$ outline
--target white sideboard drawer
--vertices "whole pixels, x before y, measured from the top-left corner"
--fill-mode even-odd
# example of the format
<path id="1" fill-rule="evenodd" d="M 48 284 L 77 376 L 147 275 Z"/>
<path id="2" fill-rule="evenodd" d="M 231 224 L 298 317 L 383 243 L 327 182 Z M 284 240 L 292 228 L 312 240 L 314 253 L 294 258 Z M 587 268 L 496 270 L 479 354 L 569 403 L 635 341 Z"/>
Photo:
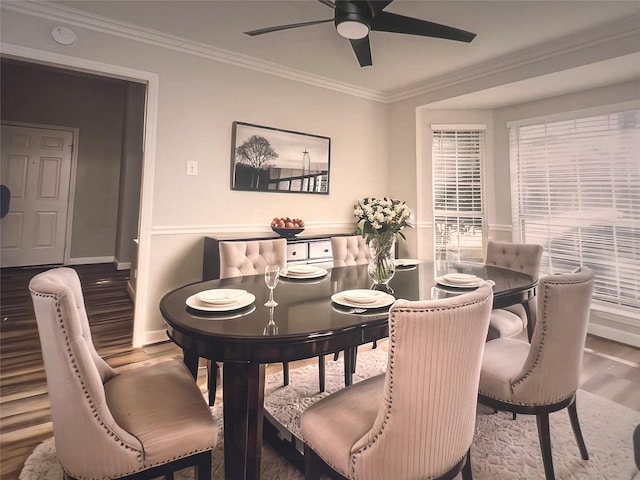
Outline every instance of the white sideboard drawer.
<path id="1" fill-rule="evenodd" d="M 309 242 L 309 259 L 317 259 L 321 258 L 324 259 L 328 258 L 332 258 L 331 243 L 330 239 L 329 241 L 317 241 Z"/>
<path id="2" fill-rule="evenodd" d="M 304 242 L 297 243 L 287 243 L 287 261 L 304 261 L 308 259 L 308 243 Z"/>

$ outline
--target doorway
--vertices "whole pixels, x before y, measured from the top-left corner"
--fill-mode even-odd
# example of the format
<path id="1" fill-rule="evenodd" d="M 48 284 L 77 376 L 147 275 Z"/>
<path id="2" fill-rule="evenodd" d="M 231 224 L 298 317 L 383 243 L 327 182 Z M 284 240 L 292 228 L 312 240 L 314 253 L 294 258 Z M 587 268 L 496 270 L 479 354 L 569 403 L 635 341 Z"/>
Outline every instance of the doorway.
<path id="1" fill-rule="evenodd" d="M 3 184 L 9 188 L 9 203 L 8 212 L 2 220 L 1 237 L 1 267 L 60 264 L 64 261 L 67 233 L 73 153 L 74 132 L 70 130 L 37 128 L 37 127 L 2 124 L 1 178 Z"/>
<path id="2" fill-rule="evenodd" d="M 134 238 L 138 237 L 138 219 L 140 203 L 145 85 L 66 69 L 2 58 L 2 123 L 73 126 L 79 133 L 75 146 L 76 168 L 72 172 L 71 183 L 59 192 L 67 198 L 76 199 L 68 213 L 74 227 L 66 230 L 66 251 L 64 221 L 58 208 L 50 208 L 35 217 L 35 222 L 17 211 L 3 220 L 3 266 L 109 263 L 114 262 L 121 268 L 129 268 L 135 258 Z M 10 162 L 15 186 L 11 204 L 32 209 L 36 199 L 40 170 L 19 159 L 36 158 L 41 139 L 30 138 L 32 132 L 25 130 L 14 135 L 15 151 Z M 69 180 L 69 162 L 65 163 L 66 169 L 59 171 L 54 167 L 54 149 L 60 147 L 50 133 L 44 138 L 53 146 L 42 153 L 48 160 L 50 181 Z M 19 185 L 23 179 L 34 178 L 23 201 L 19 196 Z M 9 168 L 9 160 L 3 148 L 3 184 Z M 40 222 L 44 225 L 35 238 L 32 233 Z M 8 137 L 3 139 L 3 147 L 8 145 Z M 20 147 L 19 142 L 28 143 L 29 147 Z M 62 228 L 49 228 L 55 222 Z M 31 167 L 20 171 L 20 164 Z M 58 255 L 45 254 L 57 251 Z M 55 249 L 49 248 L 55 242 Z"/>

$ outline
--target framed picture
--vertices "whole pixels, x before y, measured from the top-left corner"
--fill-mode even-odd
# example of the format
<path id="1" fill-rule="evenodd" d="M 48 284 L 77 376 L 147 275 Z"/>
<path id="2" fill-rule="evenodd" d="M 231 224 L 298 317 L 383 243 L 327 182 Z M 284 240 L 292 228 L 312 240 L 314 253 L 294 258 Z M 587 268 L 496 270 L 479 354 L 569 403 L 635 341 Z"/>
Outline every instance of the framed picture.
<path id="1" fill-rule="evenodd" d="M 331 139 L 327 137 L 250 124 L 236 121 L 233 125 L 232 132 L 231 171 L 231 188 L 235 190 L 325 194 L 329 194 L 330 151 Z"/>

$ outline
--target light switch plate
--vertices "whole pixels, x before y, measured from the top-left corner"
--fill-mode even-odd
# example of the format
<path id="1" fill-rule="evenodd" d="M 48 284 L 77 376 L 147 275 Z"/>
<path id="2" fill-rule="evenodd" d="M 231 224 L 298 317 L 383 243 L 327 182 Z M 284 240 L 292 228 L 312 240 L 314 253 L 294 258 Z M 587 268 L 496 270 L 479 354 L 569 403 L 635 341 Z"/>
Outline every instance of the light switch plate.
<path id="1" fill-rule="evenodd" d="M 187 161 L 187 175 L 196 176 L 198 175 L 198 162 L 196 161 Z"/>

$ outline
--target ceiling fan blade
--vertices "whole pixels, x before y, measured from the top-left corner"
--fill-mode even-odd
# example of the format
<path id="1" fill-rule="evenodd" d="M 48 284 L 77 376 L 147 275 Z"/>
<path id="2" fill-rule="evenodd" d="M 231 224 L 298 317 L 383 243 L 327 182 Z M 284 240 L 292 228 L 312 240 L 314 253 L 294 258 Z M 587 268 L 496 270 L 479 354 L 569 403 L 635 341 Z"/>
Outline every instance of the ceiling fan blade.
<path id="1" fill-rule="evenodd" d="M 476 34 L 444 25 L 391 13 L 381 12 L 372 19 L 370 29 L 376 31 L 382 31 L 396 33 L 433 37 L 465 42 L 470 42 L 475 38 Z"/>
<path id="2" fill-rule="evenodd" d="M 361 39 L 351 39 L 350 42 L 354 52 L 358 60 L 361 67 L 368 66 L 372 66 L 372 59 L 369 38 L 368 36 Z"/>
<path id="3" fill-rule="evenodd" d="M 386 1 L 382 1 L 374 0 L 376 1 L 371 1 L 367 2 L 369 5 L 374 15 L 379 15 L 382 11 L 386 7 L 394 1 L 392 0 Z"/>
<path id="4" fill-rule="evenodd" d="M 261 29 L 244 32 L 246 35 L 254 36 L 274 32 L 290 29 L 301 27 L 309 26 L 323 23 L 332 22 L 334 21 L 333 17 L 332 19 L 321 20 L 301 23 L 269 27 Z"/>
<path id="5" fill-rule="evenodd" d="M 335 8 L 335 4 L 329 0 L 317 0 L 321 3 L 331 8 Z"/>

